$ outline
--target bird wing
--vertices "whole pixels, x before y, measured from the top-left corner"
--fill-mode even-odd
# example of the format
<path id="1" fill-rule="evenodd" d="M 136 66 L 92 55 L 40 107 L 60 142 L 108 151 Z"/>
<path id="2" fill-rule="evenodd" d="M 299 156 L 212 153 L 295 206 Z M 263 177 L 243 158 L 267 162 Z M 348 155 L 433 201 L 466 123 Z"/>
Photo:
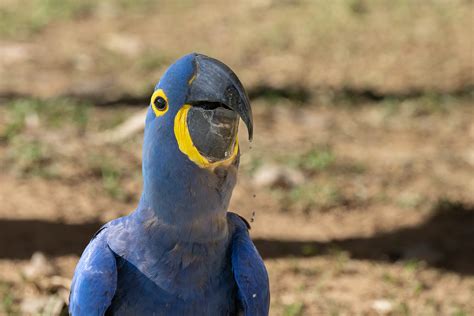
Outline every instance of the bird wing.
<path id="1" fill-rule="evenodd" d="M 106 238 L 106 225 L 96 233 L 82 255 L 80 260 L 76 268 L 74 277 L 72 282 L 70 296 L 69 311 L 73 316 L 80 315 L 104 315 L 111 302 L 116 290 L 117 284 L 117 278 L 116 259 L 114 254 L 108 246 Z"/>
<path id="2" fill-rule="evenodd" d="M 228 212 L 230 221 L 234 224 L 235 230 L 232 237 L 231 253 L 231 260 L 234 276 L 238 289 L 238 299 L 245 316 L 266 316 L 269 312 L 270 295 L 268 275 L 262 259 L 250 238 L 248 231 L 249 225 L 245 220 L 236 214 Z"/>

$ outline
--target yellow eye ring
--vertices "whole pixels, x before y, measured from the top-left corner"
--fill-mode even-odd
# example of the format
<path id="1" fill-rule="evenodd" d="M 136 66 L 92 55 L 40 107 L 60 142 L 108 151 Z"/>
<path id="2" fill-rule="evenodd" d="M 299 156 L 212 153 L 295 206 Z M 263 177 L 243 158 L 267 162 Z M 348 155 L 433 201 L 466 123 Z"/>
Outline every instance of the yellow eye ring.
<path id="1" fill-rule="evenodd" d="M 154 112 L 157 117 L 164 115 L 168 110 L 169 106 L 168 105 L 168 100 L 166 95 L 162 89 L 157 89 L 153 94 L 151 98 L 151 102 L 150 103 Z"/>

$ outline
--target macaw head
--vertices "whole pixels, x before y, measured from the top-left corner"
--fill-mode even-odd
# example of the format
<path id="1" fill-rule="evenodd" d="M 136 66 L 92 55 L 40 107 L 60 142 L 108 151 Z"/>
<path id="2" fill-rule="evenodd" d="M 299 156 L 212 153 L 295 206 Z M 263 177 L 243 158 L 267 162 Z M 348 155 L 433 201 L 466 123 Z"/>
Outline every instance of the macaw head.
<path id="1" fill-rule="evenodd" d="M 147 115 L 143 148 L 143 168 L 144 188 L 142 201 L 163 220 L 172 223 L 199 218 L 208 214 L 226 211 L 236 180 L 236 176 L 239 160 L 239 144 L 237 135 L 240 118 L 246 124 L 250 141 L 253 133 L 252 113 L 248 97 L 240 81 L 230 68 L 218 60 L 199 54 L 194 53 L 182 57 L 169 67 L 156 86 L 152 95 Z"/>

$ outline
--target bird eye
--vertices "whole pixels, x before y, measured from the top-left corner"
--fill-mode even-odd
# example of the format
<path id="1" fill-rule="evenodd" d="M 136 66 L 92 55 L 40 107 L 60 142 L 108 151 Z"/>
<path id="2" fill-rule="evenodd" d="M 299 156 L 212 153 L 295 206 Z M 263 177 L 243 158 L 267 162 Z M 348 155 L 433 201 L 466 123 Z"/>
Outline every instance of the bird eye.
<path id="1" fill-rule="evenodd" d="M 154 104 L 155 108 L 161 111 L 165 110 L 167 105 L 167 103 L 165 99 L 163 97 L 159 96 L 154 100 Z"/>
<path id="2" fill-rule="evenodd" d="M 156 117 L 159 117 L 164 115 L 168 110 L 169 106 L 167 97 L 165 93 L 162 89 L 156 89 L 151 97 L 150 104 L 154 113 L 155 113 Z"/>

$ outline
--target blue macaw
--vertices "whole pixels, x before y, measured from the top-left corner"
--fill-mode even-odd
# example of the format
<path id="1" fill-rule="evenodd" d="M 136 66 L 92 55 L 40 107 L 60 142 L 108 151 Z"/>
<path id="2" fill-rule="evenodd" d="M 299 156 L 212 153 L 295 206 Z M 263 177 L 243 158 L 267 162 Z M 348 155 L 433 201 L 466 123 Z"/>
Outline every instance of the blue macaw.
<path id="1" fill-rule="evenodd" d="M 73 315 L 251 315 L 268 315 L 270 298 L 268 275 L 262 259 L 249 236 L 247 222 L 236 214 L 226 211 L 236 180 L 239 161 L 239 145 L 237 137 L 239 118 L 246 124 L 250 140 L 253 132 L 252 114 L 248 97 L 240 81 L 231 69 L 220 61 L 195 52 L 181 58 L 171 65 L 155 87 L 147 114 L 142 157 L 143 191 L 137 208 L 133 213 L 105 224 L 94 236 L 83 253 L 75 271 L 70 294 L 69 312 Z"/>

